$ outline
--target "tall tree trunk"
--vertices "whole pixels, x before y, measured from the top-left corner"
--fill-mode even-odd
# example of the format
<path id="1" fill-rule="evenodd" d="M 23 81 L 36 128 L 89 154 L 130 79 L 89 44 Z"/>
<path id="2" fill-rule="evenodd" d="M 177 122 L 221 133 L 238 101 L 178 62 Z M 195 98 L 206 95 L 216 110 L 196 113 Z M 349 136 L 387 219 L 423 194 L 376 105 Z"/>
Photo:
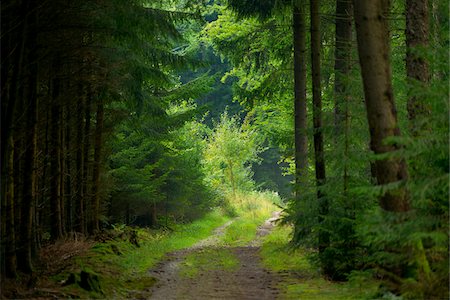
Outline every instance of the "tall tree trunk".
<path id="1" fill-rule="evenodd" d="M 21 231 L 20 246 L 18 253 L 17 251 L 18 267 L 23 271 L 29 273 L 33 271 L 32 262 L 32 229 L 34 197 L 35 175 L 36 137 L 37 105 L 37 73 L 38 69 L 37 64 L 37 15 L 38 5 L 36 0 L 28 0 L 27 5 L 28 9 L 26 41 L 27 57 L 26 86 L 27 92 L 25 97 L 27 106 L 26 109 L 26 132 L 24 142 L 25 146 L 23 183 L 24 189 L 22 205 Z"/>
<path id="2" fill-rule="evenodd" d="M 61 87 L 59 70 L 60 68 L 58 58 L 54 62 L 54 66 L 55 76 L 52 80 L 52 94 L 51 117 L 52 122 L 50 130 L 51 137 L 50 168 L 50 174 L 51 178 L 50 182 L 51 222 L 51 235 L 54 240 L 61 238 L 62 236 L 61 208 L 60 201 L 60 175 L 61 177 L 60 168 L 60 126 L 60 91 Z"/>
<path id="3" fill-rule="evenodd" d="M 307 174 L 307 154 L 308 150 L 307 137 L 307 115 L 306 92 L 306 30 L 303 3 L 293 6 L 293 30 L 294 64 L 294 106 L 295 140 L 295 164 L 296 168 L 295 175 L 295 196 L 297 200 L 299 199 L 301 186 L 305 181 Z"/>
<path id="4" fill-rule="evenodd" d="M 429 44 L 429 37 L 430 33 L 429 26 L 429 12 L 428 1 L 424 0 L 406 0 L 406 44 L 407 48 L 406 57 L 406 66 L 407 76 L 411 84 L 418 82 L 426 86 L 430 79 L 430 73 L 428 63 L 423 57 L 423 55 L 417 54 L 416 51 L 425 50 Z M 411 122 L 413 134 L 417 134 L 420 129 L 418 124 L 424 116 L 428 116 L 430 113 L 430 109 L 423 100 L 415 96 L 410 91 L 408 97 L 407 110 L 408 108 L 408 116 Z"/>
<path id="5" fill-rule="evenodd" d="M 77 103 L 75 123 L 76 127 L 75 148 L 76 153 L 75 170 L 74 189 L 75 197 L 75 213 L 76 217 L 75 224 L 75 229 L 82 233 L 85 233 L 84 228 L 85 217 L 84 214 L 84 201 L 82 184 L 83 178 L 83 130 L 84 126 L 83 117 L 83 109 L 84 95 L 83 88 L 82 84 L 79 84 L 78 89 L 79 95 L 79 99 Z"/>
<path id="6" fill-rule="evenodd" d="M 6 191 L 6 196 L 2 202 L 5 201 L 5 205 L 3 207 L 5 214 L 1 217 L 4 217 L 4 222 L 2 219 L 2 223 L 4 223 L 5 228 L 2 242 L 5 246 L 4 255 L 5 253 L 5 272 L 6 276 L 11 277 L 16 277 L 17 263 L 16 255 L 16 251 L 15 222 L 14 205 L 15 207 L 14 199 L 15 201 L 14 188 L 14 154 L 13 139 L 10 135 L 10 143 L 12 149 L 9 151 L 8 166 L 8 177 L 1 180 L 7 182 Z"/>
<path id="7" fill-rule="evenodd" d="M 66 231 L 66 217 L 65 198 L 66 178 L 65 173 L 66 175 L 66 158 L 67 152 L 65 140 L 66 139 L 65 132 L 66 123 L 65 119 L 66 115 L 65 113 L 66 109 L 65 104 L 61 105 L 60 118 L 59 122 L 60 122 L 59 134 L 60 156 L 59 154 L 60 174 L 59 178 L 60 182 L 59 185 L 60 189 L 59 193 L 60 211 L 61 224 L 62 234 L 65 235 Z"/>
<path id="8" fill-rule="evenodd" d="M 2 37 L 2 44 L 1 51 L 2 55 L 1 59 L 2 63 L 1 68 L 1 119 L 1 145 L 0 150 L 1 154 L 0 158 L 1 164 L 1 177 L 6 179 L 8 170 L 9 152 L 12 146 L 10 143 L 10 136 L 12 131 L 13 119 L 15 115 L 17 103 L 19 100 L 19 90 L 25 88 L 18 83 L 22 82 L 23 71 L 24 51 L 25 47 L 27 24 L 24 17 L 19 24 L 17 31 L 13 31 L 8 34 L 7 40 L 11 47 L 8 47 L 8 44 L 3 44 L 4 39 Z M 2 25 L 7 22 L 6 30 L 10 30 L 15 24 L 11 22 L 9 16 L 2 16 Z M 7 182 L 2 180 L 0 199 L 5 199 L 6 193 L 6 186 L 2 184 Z M 26 8 L 26 3 L 22 3 L 18 8 L 25 16 Z"/>
<path id="9" fill-rule="evenodd" d="M 313 101 L 313 122 L 314 132 L 313 136 L 314 142 L 315 166 L 316 184 L 318 189 L 317 193 L 319 204 L 319 226 L 324 222 L 324 218 L 328 215 L 329 206 L 327 198 L 321 190 L 321 186 L 325 183 L 326 178 L 326 174 L 324 156 L 322 126 L 322 112 L 321 79 L 321 58 L 320 54 L 321 48 L 320 19 L 319 0 L 310 0 L 310 16 L 311 24 L 310 28 L 311 32 L 311 61 L 312 79 Z M 329 245 L 330 238 L 328 232 L 325 230 L 321 229 L 318 234 L 319 246 L 319 252 L 323 252 Z"/>
<path id="10" fill-rule="evenodd" d="M 89 175 L 90 156 L 91 144 L 91 120 L 92 98 L 92 87 L 88 86 L 87 91 L 85 107 L 84 139 L 83 146 L 84 151 L 83 156 L 84 161 L 83 164 L 83 170 L 82 191 L 84 200 L 84 205 L 85 223 L 83 224 L 84 228 L 84 232 L 87 232 L 87 227 L 88 223 L 91 219 L 92 209 L 89 192 L 89 182 L 90 184 Z"/>
<path id="11" fill-rule="evenodd" d="M 65 178 L 65 198 L 66 216 L 67 220 L 66 225 L 67 231 L 73 230 L 73 188 L 73 177 L 74 175 L 72 165 L 73 167 L 72 160 L 72 132 L 71 128 L 72 124 L 72 114 L 70 111 L 71 107 L 67 107 L 65 111 L 65 118 L 66 122 L 65 127 L 65 146 L 66 152 L 65 161 L 66 171 L 64 176 Z"/>
<path id="12" fill-rule="evenodd" d="M 335 109 L 334 113 L 335 119 L 335 134 L 336 138 L 343 136 L 344 140 L 344 158 L 343 183 L 344 197 L 346 197 L 348 189 L 348 165 L 347 161 L 348 157 L 349 139 L 349 106 L 350 96 L 348 90 L 348 78 L 350 74 L 350 65 L 352 45 L 352 5 L 350 0 L 336 0 L 335 40 L 335 83 L 334 87 L 335 105 Z"/>
<path id="13" fill-rule="evenodd" d="M 371 149 L 377 154 L 386 154 L 398 150 L 400 146 L 386 143 L 386 139 L 392 137 L 401 135 L 397 122 L 397 117 L 392 88 L 391 75 L 388 22 L 387 17 L 389 13 L 389 0 L 354 0 L 354 8 L 358 46 L 358 50 L 364 88 L 365 100 L 371 139 Z M 404 159 L 391 157 L 375 161 L 376 176 L 378 184 L 382 185 L 407 180 L 408 176 L 406 163 Z M 408 211 L 410 207 L 406 188 L 402 186 L 396 189 L 388 191 L 380 197 L 380 207 L 387 211 L 400 212 Z"/>
<path id="14" fill-rule="evenodd" d="M 99 188 L 100 184 L 100 171 L 102 154 L 103 142 L 103 130 L 104 114 L 104 110 L 103 103 L 101 103 L 101 99 L 98 99 L 99 103 L 97 105 L 96 121 L 95 138 L 94 160 L 93 165 L 93 176 L 92 195 L 94 211 L 93 216 L 93 230 L 99 230 L 100 202 Z"/>

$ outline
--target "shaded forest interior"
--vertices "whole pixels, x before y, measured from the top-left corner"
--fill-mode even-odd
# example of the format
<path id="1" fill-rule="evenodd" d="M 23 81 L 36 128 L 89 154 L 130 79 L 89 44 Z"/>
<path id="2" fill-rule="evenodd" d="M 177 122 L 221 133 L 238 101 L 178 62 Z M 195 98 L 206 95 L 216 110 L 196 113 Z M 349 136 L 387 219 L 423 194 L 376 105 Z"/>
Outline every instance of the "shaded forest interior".
<path id="1" fill-rule="evenodd" d="M 246 198 L 272 202 L 282 210 L 283 222 L 293 228 L 289 244 L 295 248 L 313 249 L 311 256 L 323 276 L 334 281 L 346 281 L 357 276 L 379 280 L 380 288 L 376 297 L 399 295 L 405 299 L 449 299 L 449 3 L 443 0 L 310 0 L 271 0 L 69 1 L 5 0 L 1 5 L 1 279 L 28 276 L 40 268 L 39 259 L 42 249 L 59 241 L 100 236 L 106 231 L 120 226 L 147 227 L 164 231 L 202 218 L 219 209 L 227 216 L 240 215 L 235 206 Z"/>

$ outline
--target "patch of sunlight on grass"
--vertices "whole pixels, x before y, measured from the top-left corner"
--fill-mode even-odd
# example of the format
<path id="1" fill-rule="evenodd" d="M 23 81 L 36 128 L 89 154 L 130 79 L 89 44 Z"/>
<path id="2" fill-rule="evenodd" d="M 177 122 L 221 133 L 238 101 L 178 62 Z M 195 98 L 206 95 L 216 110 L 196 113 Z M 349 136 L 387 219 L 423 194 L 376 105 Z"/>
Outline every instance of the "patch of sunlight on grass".
<path id="1" fill-rule="evenodd" d="M 279 203 L 280 199 L 277 193 L 269 192 L 238 192 L 235 198 L 228 196 L 228 202 L 230 205 L 236 212 L 239 217 L 225 230 L 225 233 L 221 240 L 222 243 L 229 246 L 245 246 L 256 238 L 257 227 L 263 223 L 267 219 L 273 214 L 271 213 L 279 209 L 273 203 Z"/>
<path id="2" fill-rule="evenodd" d="M 169 234 L 157 236 L 155 239 L 147 241 L 139 248 L 137 248 L 129 252 L 120 259 L 119 264 L 121 268 L 127 272 L 144 272 L 153 266 L 167 253 L 189 247 L 193 245 L 197 242 L 209 236 L 214 229 L 226 222 L 228 218 L 215 211 L 209 214 L 203 218 L 190 224 L 177 226 L 174 232 Z"/>
<path id="3" fill-rule="evenodd" d="M 251 242 L 254 238 L 255 240 L 257 227 L 264 219 L 260 220 L 254 219 L 243 219 L 241 218 L 236 220 L 226 229 L 225 234 L 222 238 L 221 242 L 225 244 L 225 245 L 237 247 L 238 246 L 244 246 Z"/>
<path id="4" fill-rule="evenodd" d="M 289 244 L 290 236 L 292 228 L 285 226 L 278 226 L 269 235 L 264 238 L 261 253 L 263 263 L 267 268 L 278 272 L 287 274 L 286 278 L 278 285 L 282 293 L 281 299 L 301 299 L 310 300 L 335 299 L 340 300 L 355 299 L 370 299 L 376 293 L 378 284 L 373 281 L 368 281 L 363 283 L 349 282 L 335 282 L 324 279 L 319 272 L 308 259 L 308 250 L 300 248 L 294 250 Z"/>
<path id="5" fill-rule="evenodd" d="M 230 271 L 237 270 L 239 262 L 237 258 L 231 253 L 229 249 L 223 248 L 206 248 L 192 253 L 187 255 L 180 267 L 180 271 L 179 272 L 181 276 L 192 278 L 197 276 L 199 272 L 205 271 L 220 270 Z"/>

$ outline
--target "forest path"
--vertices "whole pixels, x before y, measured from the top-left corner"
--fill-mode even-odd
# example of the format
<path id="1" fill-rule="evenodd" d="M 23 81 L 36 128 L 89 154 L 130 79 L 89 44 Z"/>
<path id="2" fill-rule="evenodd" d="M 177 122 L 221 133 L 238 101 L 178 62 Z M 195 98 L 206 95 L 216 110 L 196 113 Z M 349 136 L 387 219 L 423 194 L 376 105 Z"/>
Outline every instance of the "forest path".
<path id="1" fill-rule="evenodd" d="M 166 300 L 173 299 L 275 299 L 279 293 L 276 286 L 280 280 L 277 274 L 263 268 L 259 254 L 261 238 L 269 233 L 273 226 L 272 222 L 276 217 L 276 213 L 274 216 L 259 227 L 255 239 L 246 246 L 236 247 L 228 247 L 219 244 L 220 238 L 232 221 L 216 229 L 213 235 L 190 248 L 168 254 L 166 259 L 158 264 L 154 269 L 150 270 L 150 275 L 156 278 L 159 282 L 153 287 L 150 299 L 162 299 Z"/>

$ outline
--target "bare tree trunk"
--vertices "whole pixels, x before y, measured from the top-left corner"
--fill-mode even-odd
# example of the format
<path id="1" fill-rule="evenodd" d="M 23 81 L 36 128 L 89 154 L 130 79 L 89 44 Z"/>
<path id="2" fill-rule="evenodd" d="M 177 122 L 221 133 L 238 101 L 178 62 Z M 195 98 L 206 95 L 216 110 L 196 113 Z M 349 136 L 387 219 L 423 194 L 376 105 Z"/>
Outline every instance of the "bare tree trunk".
<path id="1" fill-rule="evenodd" d="M 363 81 L 366 107 L 371 139 L 371 149 L 377 154 L 386 154 L 398 150 L 400 146 L 386 143 L 386 139 L 392 137 L 401 135 L 397 122 L 397 116 L 392 89 L 391 76 L 388 22 L 387 18 L 390 6 L 388 0 L 374 0 L 370 1 L 360 0 L 355 0 L 354 5 L 359 57 Z M 383 185 L 396 182 L 406 181 L 408 177 L 406 163 L 403 159 L 393 158 L 378 159 L 375 163 L 377 181 L 379 185 Z M 402 186 L 393 190 L 388 191 L 380 197 L 380 207 L 387 211 L 400 212 L 408 211 L 410 207 L 406 188 Z"/>
<path id="2" fill-rule="evenodd" d="M 428 63 L 421 55 L 414 52 L 418 50 L 424 50 L 428 47 L 430 31 L 429 26 L 429 12 L 428 1 L 420 0 L 406 0 L 406 44 L 407 48 L 406 59 L 406 66 L 407 76 L 411 84 L 416 83 L 421 83 L 424 87 L 429 84 L 430 74 Z M 420 129 L 421 125 L 417 123 L 430 114 L 430 109 L 423 100 L 413 95 L 410 90 L 407 106 L 408 112 L 408 116 L 411 122 L 413 134 L 417 134 Z"/>
<path id="3" fill-rule="evenodd" d="M 83 147 L 84 151 L 83 156 L 84 161 L 83 164 L 83 176 L 82 185 L 84 208 L 85 221 L 83 225 L 84 229 L 83 230 L 84 232 L 88 232 L 87 227 L 89 221 L 90 223 L 92 210 L 90 199 L 89 190 L 89 167 L 90 161 L 91 139 L 91 119 L 92 93 L 92 87 L 88 86 L 87 90 L 86 101 L 84 109 L 85 109 L 84 138 Z"/>
<path id="4" fill-rule="evenodd" d="M 324 156 L 322 128 L 322 112 L 321 79 L 321 58 L 320 54 L 321 48 L 320 19 L 319 0 L 310 0 L 311 40 L 311 61 L 312 79 L 313 101 L 313 122 L 314 132 L 313 136 L 314 140 L 315 168 L 318 202 L 319 200 L 319 216 L 318 220 L 320 225 L 324 222 L 324 218 L 328 215 L 329 206 L 327 198 L 321 190 L 321 186 L 325 183 L 326 177 L 326 173 Z M 323 252 L 329 245 L 330 239 L 328 232 L 325 230 L 319 230 L 318 236 L 319 244 L 319 252 Z"/>
<path id="5" fill-rule="evenodd" d="M 99 230 L 100 202 L 99 192 L 100 180 L 100 172 L 103 143 L 102 139 L 103 135 L 104 110 L 103 103 L 99 102 L 102 100 L 98 100 L 96 119 L 95 140 L 94 158 L 93 167 L 93 174 L 92 197 L 94 206 L 93 221 L 93 230 Z"/>
<path id="6" fill-rule="evenodd" d="M 66 225 L 67 231 L 73 230 L 74 223 L 73 222 L 73 195 L 74 189 L 72 189 L 73 185 L 73 174 L 74 176 L 72 165 L 73 167 L 72 160 L 72 132 L 71 128 L 72 124 L 72 115 L 70 111 L 71 107 L 67 107 L 65 111 L 65 118 L 66 122 L 65 131 L 65 145 L 66 153 L 65 160 L 66 172 L 64 176 L 65 178 L 65 196 L 66 216 L 67 220 Z"/>
<path id="7" fill-rule="evenodd" d="M 15 221 L 14 206 L 15 206 L 14 199 L 15 199 L 14 192 L 14 154 L 13 139 L 10 135 L 10 140 L 11 150 L 9 151 L 8 166 L 8 177 L 1 180 L 7 182 L 6 191 L 6 196 L 2 202 L 5 201 L 5 205 L 2 207 L 5 213 L 2 217 L 6 218 L 2 221 L 5 227 L 4 234 L 2 241 L 5 245 L 5 272 L 6 276 L 11 277 L 16 277 L 17 264 L 16 253 Z"/>
<path id="8" fill-rule="evenodd" d="M 24 189 L 22 203 L 20 250 L 17 252 L 18 266 L 21 270 L 27 273 L 31 273 L 33 269 L 32 262 L 32 240 L 33 208 L 35 201 L 34 197 L 35 177 L 36 137 L 37 105 L 37 45 L 37 15 L 38 5 L 36 0 L 30 0 L 26 3 L 28 8 L 26 45 L 27 53 L 27 57 L 26 86 L 27 92 L 25 97 L 27 106 L 26 109 L 26 132 L 24 142 L 25 146 L 23 184 Z"/>
<path id="9" fill-rule="evenodd" d="M 295 164 L 296 168 L 295 183 L 295 196 L 298 201 L 301 187 L 301 185 L 306 181 L 305 179 L 307 175 L 307 154 L 308 150 L 307 137 L 307 115 L 306 92 L 306 30 L 303 4 L 293 6 L 293 30 L 294 64 L 294 111 L 295 115 L 294 119 L 295 123 Z"/>
<path id="10" fill-rule="evenodd" d="M 52 239 L 58 239 L 62 237 L 61 207 L 60 204 L 60 175 L 61 177 L 60 168 L 60 128 L 61 124 L 60 123 L 60 91 L 61 87 L 59 69 L 59 59 L 55 59 L 54 64 L 55 77 L 52 80 L 52 94 L 51 117 L 52 122 L 51 127 L 51 146 L 50 161 L 51 159 L 50 168 L 50 174 L 51 178 L 50 183 L 51 223 L 51 233 Z"/>
<path id="11" fill-rule="evenodd" d="M 83 117 L 83 101 L 84 95 L 83 88 L 80 83 L 78 87 L 79 91 L 79 99 L 77 104 L 76 113 L 76 117 L 75 122 L 77 126 L 76 132 L 75 143 L 76 158 L 75 167 L 74 191 L 75 195 L 75 213 L 76 217 L 75 224 L 76 230 L 82 233 L 85 233 L 84 226 L 85 219 L 84 212 L 84 201 L 82 184 L 83 178 L 83 130 L 84 126 Z"/>
<path id="12" fill-rule="evenodd" d="M 60 174 L 59 178 L 60 182 L 59 185 L 60 189 L 59 193 L 60 211 L 61 224 L 62 234 L 65 235 L 66 231 L 66 216 L 65 201 L 66 175 L 65 177 L 66 171 L 66 159 L 67 151 L 65 147 L 66 146 L 65 139 L 66 139 L 65 134 L 65 129 L 66 123 L 65 119 L 66 113 L 65 115 L 66 108 L 64 104 L 61 106 L 60 119 L 59 137 L 60 153 L 59 159 L 60 169 Z"/>
<path id="13" fill-rule="evenodd" d="M 344 157 L 343 184 L 344 196 L 347 196 L 349 178 L 348 173 L 348 163 L 347 163 L 349 143 L 349 106 L 350 96 L 348 90 L 348 78 L 350 74 L 350 65 L 352 45 L 352 5 L 350 0 L 337 0 L 336 3 L 335 38 L 335 64 L 334 68 L 335 72 L 335 84 L 334 88 L 335 100 L 335 109 L 334 113 L 335 119 L 335 134 L 336 138 L 343 135 L 344 141 Z"/>

